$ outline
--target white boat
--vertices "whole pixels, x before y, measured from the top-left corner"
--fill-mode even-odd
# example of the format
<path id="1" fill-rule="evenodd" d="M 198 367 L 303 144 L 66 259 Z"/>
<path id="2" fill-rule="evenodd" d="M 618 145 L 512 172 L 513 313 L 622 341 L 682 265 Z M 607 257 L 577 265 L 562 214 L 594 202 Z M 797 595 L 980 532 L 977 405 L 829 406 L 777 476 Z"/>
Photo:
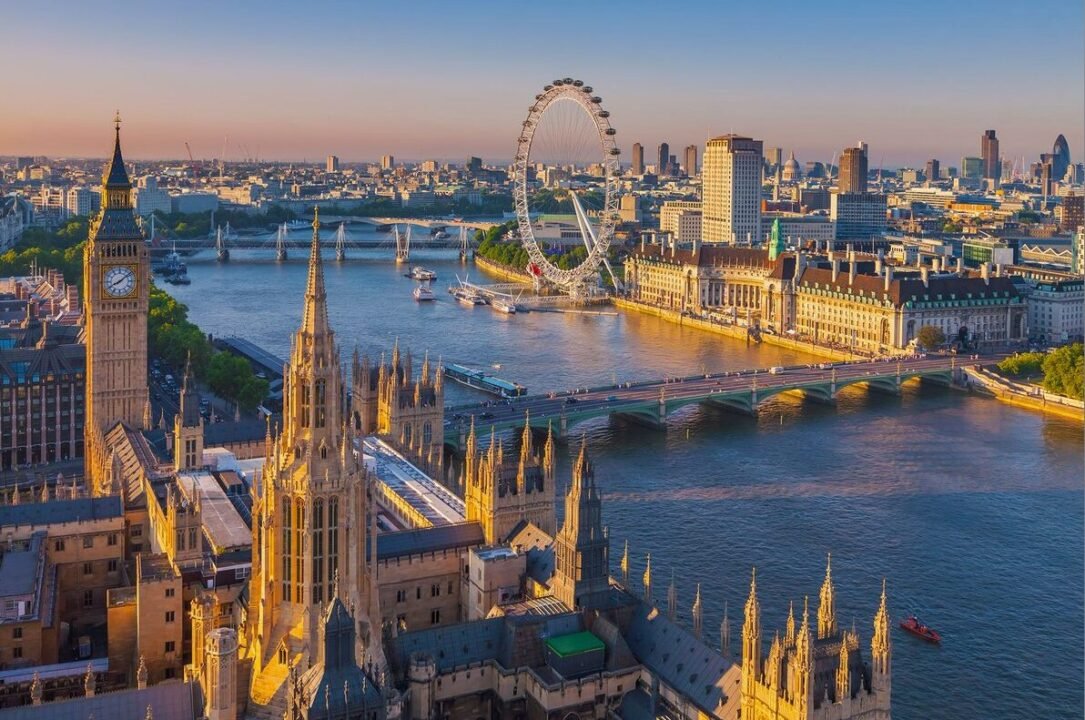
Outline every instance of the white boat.
<path id="1" fill-rule="evenodd" d="M 408 275 L 410 278 L 421 281 L 432 281 L 437 279 L 437 273 L 421 266 L 413 266 Z"/>
<path id="2" fill-rule="evenodd" d="M 419 285 L 413 290 L 412 295 L 417 302 L 427 302 L 435 300 L 435 295 L 429 287 L 425 285 Z"/>
<path id="3" fill-rule="evenodd" d="M 473 306 L 485 304 L 485 299 L 475 292 L 465 288 L 458 288 L 453 293 L 456 300 L 462 304 Z"/>
<path id="4" fill-rule="evenodd" d="M 498 311 L 507 314 L 515 314 L 517 310 L 514 302 L 498 298 L 491 299 L 491 306 Z"/>

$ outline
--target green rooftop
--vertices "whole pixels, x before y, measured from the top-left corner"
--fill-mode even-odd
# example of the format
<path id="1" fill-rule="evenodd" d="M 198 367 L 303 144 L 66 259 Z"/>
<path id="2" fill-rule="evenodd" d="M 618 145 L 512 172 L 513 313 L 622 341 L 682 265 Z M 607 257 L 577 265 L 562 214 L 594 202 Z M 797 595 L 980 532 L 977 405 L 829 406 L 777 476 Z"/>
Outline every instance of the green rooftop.
<path id="1" fill-rule="evenodd" d="M 589 631 L 574 633 L 550 638 L 546 643 L 549 648 L 560 657 L 567 657 L 597 650 L 604 650 L 605 646 L 601 640 Z"/>

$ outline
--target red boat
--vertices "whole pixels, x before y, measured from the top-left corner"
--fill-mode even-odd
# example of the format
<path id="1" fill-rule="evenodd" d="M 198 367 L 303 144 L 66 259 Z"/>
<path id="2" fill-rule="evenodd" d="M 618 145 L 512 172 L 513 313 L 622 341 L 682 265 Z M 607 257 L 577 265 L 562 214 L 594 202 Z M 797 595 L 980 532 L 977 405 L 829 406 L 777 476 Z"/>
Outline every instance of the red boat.
<path id="1" fill-rule="evenodd" d="M 914 614 L 899 622 L 900 628 L 928 642 L 935 644 L 940 644 L 942 640 L 940 635 L 937 631 L 922 623 Z"/>

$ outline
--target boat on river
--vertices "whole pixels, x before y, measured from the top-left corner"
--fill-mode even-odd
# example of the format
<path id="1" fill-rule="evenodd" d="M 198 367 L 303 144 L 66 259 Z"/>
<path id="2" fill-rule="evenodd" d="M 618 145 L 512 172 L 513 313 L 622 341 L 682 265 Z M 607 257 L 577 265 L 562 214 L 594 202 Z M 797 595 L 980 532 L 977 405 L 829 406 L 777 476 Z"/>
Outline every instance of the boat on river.
<path id="1" fill-rule="evenodd" d="M 899 627 L 907 632 L 933 644 L 941 644 L 942 640 L 940 634 L 932 628 L 924 624 L 914 615 L 911 615 L 905 619 L 900 621 Z"/>
<path id="2" fill-rule="evenodd" d="M 432 281 L 437 279 L 437 273 L 421 266 L 414 266 L 406 276 L 413 279 L 421 281 Z"/>
<path id="3" fill-rule="evenodd" d="M 505 299 L 496 297 L 491 300 L 491 305 L 496 311 L 507 314 L 514 314 L 517 312 L 515 303 Z"/>
<path id="4" fill-rule="evenodd" d="M 435 296 L 432 290 L 427 285 L 419 284 L 412 292 L 414 299 L 418 302 L 429 302 L 435 300 Z"/>

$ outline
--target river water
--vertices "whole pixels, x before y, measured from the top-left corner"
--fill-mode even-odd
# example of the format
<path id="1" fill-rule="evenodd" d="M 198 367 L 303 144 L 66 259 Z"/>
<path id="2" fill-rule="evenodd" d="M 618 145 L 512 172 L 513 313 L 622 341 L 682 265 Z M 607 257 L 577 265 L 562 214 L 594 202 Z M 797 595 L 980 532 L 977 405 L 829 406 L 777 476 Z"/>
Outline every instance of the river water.
<path id="1" fill-rule="evenodd" d="M 574 429 L 586 435 L 604 497 L 604 518 L 611 531 L 614 574 L 626 539 L 631 547 L 633 579 L 642 576 L 645 553 L 651 552 L 656 598 L 663 598 L 673 572 L 687 622 L 696 583 L 703 585 L 706 638 L 716 642 L 725 601 L 730 608 L 733 652 L 740 651 L 741 610 L 748 590 L 750 566 L 756 565 L 766 637 L 785 624 L 788 600 L 816 602 L 828 551 L 832 553 L 840 624 L 858 626 L 866 659 L 882 576 L 887 578 L 893 623 L 912 611 L 943 633 L 943 647 L 928 646 L 893 628 L 893 710 L 898 719 L 955 718 L 1081 717 L 1083 681 L 1083 565 L 1085 526 L 1083 439 L 1081 426 L 940 388 L 914 386 L 898 397 L 869 394 L 859 387 L 843 391 L 835 408 L 784 397 L 765 405 L 758 419 L 694 407 L 673 416 L 665 433 L 602 418 Z M 329 312 L 347 363 L 353 346 L 376 356 L 400 339 L 401 346 L 466 365 L 486 368 L 535 392 L 673 375 L 810 362 L 813 358 L 777 348 L 753 346 L 634 314 L 595 316 L 548 313 L 501 315 L 484 306 L 469 308 L 453 303 L 443 289 L 465 270 L 448 251 L 417 251 L 412 260 L 439 272 L 437 303 L 416 304 L 390 249 L 350 250 L 346 264 L 326 263 Z M 233 250 L 233 262 L 219 265 L 209 253 L 189 261 L 191 285 L 169 290 L 190 307 L 190 319 L 216 335 L 238 334 L 285 358 L 300 316 L 307 250 L 299 247 L 288 263 L 276 264 L 271 250 Z M 449 405 L 484 397 L 450 382 L 445 397 Z M 569 456 L 563 447 L 558 477 L 568 478 Z"/>

